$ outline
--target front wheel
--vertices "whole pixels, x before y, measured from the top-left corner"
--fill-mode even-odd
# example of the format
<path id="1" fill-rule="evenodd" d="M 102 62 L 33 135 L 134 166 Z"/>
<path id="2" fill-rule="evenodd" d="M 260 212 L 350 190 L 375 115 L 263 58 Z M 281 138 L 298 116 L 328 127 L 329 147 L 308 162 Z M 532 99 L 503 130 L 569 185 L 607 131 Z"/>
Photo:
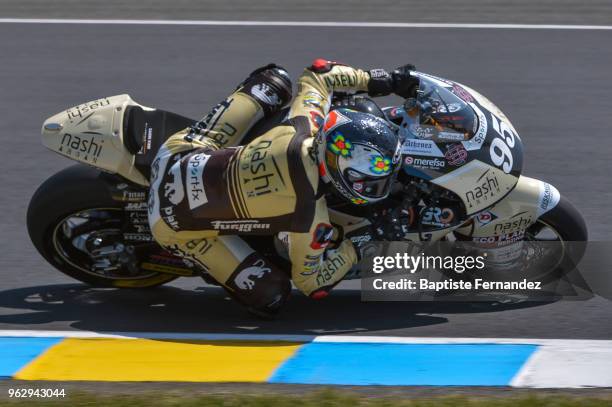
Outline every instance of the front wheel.
<path id="1" fill-rule="evenodd" d="M 532 225 L 525 231 L 525 240 L 529 242 L 533 242 L 542 249 L 547 249 L 556 253 L 558 261 L 556 269 L 563 272 L 574 270 L 584 255 L 588 238 L 586 222 L 580 213 L 567 198 L 561 196 L 559 203 L 552 209 L 544 214 Z"/>
<path id="2" fill-rule="evenodd" d="M 112 198 L 108 184 L 101 172 L 95 169 L 78 164 L 61 171 L 49 178 L 40 186 L 31 199 L 27 214 L 27 226 L 30 238 L 38 251 L 48 262 L 64 274 L 96 287 L 144 288 L 157 286 L 174 280 L 178 275 L 163 271 L 180 272 L 185 269 L 179 259 L 174 258 L 152 241 L 132 242 L 125 240 L 123 231 L 128 221 L 128 215 L 124 209 L 125 203 Z"/>

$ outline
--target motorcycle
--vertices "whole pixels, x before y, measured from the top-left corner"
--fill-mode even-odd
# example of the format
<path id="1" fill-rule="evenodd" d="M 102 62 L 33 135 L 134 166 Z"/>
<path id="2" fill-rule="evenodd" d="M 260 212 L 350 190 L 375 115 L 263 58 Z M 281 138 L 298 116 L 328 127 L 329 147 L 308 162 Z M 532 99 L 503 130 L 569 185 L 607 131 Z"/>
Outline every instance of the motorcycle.
<path id="1" fill-rule="evenodd" d="M 557 265 L 571 259 L 574 264 L 584 251 L 565 242 L 586 242 L 587 226 L 578 210 L 551 184 L 522 175 L 523 149 L 519 135 L 503 112 L 483 95 L 462 84 L 422 72 L 412 71 L 418 83 L 414 96 L 406 99 L 402 105 L 380 108 L 370 99 L 354 95 L 337 99 L 334 108 L 347 107 L 378 115 L 396 127 L 402 139 L 402 166 L 390 197 L 376 207 L 353 207 L 330 197 L 330 219 L 335 226 L 356 243 L 363 237 L 351 235 L 368 223 L 377 222 L 382 239 L 409 242 L 470 241 L 490 253 L 489 259 L 505 265 L 523 249 L 523 242 L 562 242 Z M 142 106 L 125 94 L 103 98 L 72 107 L 47 119 L 42 126 L 42 140 L 46 147 L 79 163 L 50 176 L 37 190 L 28 206 L 27 223 L 29 235 L 38 252 L 58 270 L 78 280 L 97 287 L 143 288 L 161 285 L 180 277 L 199 276 L 212 283 L 213 279 L 202 270 L 167 252 L 155 243 L 148 226 L 147 209 L 150 166 L 158 149 L 171 134 L 195 124 L 195 120 L 168 111 Z M 281 249 L 274 238 L 260 237 L 246 239 L 254 248 L 282 262 Z M 274 118 L 256 125 L 245 138 L 245 142 L 254 138 L 281 120 L 285 111 Z M 344 278 L 351 279 L 361 277 L 358 268 Z"/>

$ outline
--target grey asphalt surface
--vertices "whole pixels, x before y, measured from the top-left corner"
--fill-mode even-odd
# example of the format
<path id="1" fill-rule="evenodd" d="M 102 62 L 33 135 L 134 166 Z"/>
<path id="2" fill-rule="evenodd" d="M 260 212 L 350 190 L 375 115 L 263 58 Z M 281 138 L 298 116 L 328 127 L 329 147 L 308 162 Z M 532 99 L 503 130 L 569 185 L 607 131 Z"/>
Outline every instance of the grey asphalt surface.
<path id="1" fill-rule="evenodd" d="M 0 262 L 0 329 L 48 329 L 60 330 L 288 333 L 348 333 L 379 335 L 472 337 L 612 338 L 612 302 L 598 297 L 587 301 L 508 305 L 433 303 L 361 303 L 358 291 L 339 290 L 327 300 L 316 303 L 296 294 L 279 320 L 261 322 L 248 316 L 216 288 L 207 287 L 199 280 L 182 279 L 170 286 L 147 291 L 93 290 L 61 275 L 42 260 L 30 243 L 25 228 L 25 213 L 30 196 L 43 180 L 71 162 L 46 150 L 40 143 L 39 130 L 44 118 L 73 105 L 103 96 L 128 92 L 138 102 L 199 118 L 257 66 L 274 61 L 286 66 L 294 77 L 316 56 L 331 58 L 361 67 L 394 67 L 407 62 L 415 63 L 419 69 L 462 82 L 484 93 L 507 113 L 522 137 L 526 150 L 524 174 L 551 182 L 581 209 L 588 222 L 591 239 L 611 241 L 612 216 L 609 211 L 612 140 L 608 124 L 612 110 L 610 87 L 612 72 L 611 31 L 556 31 L 413 29 L 361 29 L 286 27 L 210 27 L 0 24 L 0 136 L 4 146 L 0 153 L 3 212 L 0 223 L 3 235 Z M 1 16 L 20 16 L 6 11 L 13 1 L 4 1 L 0 7 Z M 602 23 L 602 15 L 588 23 Z M 520 17 L 506 14 L 511 23 Z M 61 17 L 74 17 L 68 9 Z"/>
<path id="2" fill-rule="evenodd" d="M 1 0 L 0 5 L 0 17 L 42 18 L 165 19 L 242 20 L 327 21 L 434 22 L 483 23 L 577 24 L 602 25 L 612 24 L 612 3 L 606 0 L 465 0 L 457 1 L 435 0 L 424 1 L 416 0 L 372 0 L 368 1 L 346 0 L 287 0 L 280 2 L 276 0 L 200 0 L 141 0 L 135 1 L 113 0 L 53 0 Z"/>

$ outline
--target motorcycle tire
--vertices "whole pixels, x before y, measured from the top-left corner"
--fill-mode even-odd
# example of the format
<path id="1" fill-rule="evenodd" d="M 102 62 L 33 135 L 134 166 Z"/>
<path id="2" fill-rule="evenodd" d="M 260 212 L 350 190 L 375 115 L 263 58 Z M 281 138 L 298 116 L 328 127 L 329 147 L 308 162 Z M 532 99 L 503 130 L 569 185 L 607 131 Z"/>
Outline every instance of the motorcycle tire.
<path id="1" fill-rule="evenodd" d="M 572 270 L 576 267 L 584 255 L 588 238 L 588 233 L 586 223 L 582 215 L 567 198 L 561 196 L 559 203 L 551 210 L 545 213 L 537 219 L 535 227 L 541 224 L 552 229 L 558 237 L 558 240 L 565 243 L 564 255 L 560 265 L 560 271 L 565 272 Z"/>
<path id="2" fill-rule="evenodd" d="M 27 228 L 31 241 L 43 258 L 61 272 L 75 279 L 95 287 L 138 288 L 146 288 L 158 286 L 178 278 L 174 274 L 142 270 L 142 275 L 131 275 L 124 278 L 115 278 L 87 270 L 70 261 L 60 252 L 56 243 L 56 235 L 62 223 L 72 215 L 99 208 L 115 211 L 123 211 L 123 204 L 113 199 L 108 189 L 108 185 L 103 178 L 105 174 L 94 168 L 80 164 L 76 164 L 61 171 L 48 178 L 36 191 L 30 201 L 27 213 Z"/>

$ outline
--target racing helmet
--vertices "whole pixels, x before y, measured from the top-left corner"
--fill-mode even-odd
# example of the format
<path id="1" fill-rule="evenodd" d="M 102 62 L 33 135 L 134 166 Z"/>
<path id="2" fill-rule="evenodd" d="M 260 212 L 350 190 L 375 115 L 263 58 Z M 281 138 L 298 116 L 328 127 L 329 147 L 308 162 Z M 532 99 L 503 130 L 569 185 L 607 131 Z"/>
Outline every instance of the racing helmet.
<path id="1" fill-rule="evenodd" d="M 379 201 L 387 197 L 398 169 L 401 155 L 401 144 L 397 132 L 387 121 L 367 113 L 341 108 L 329 112 L 315 139 L 317 162 L 322 180 L 331 186 L 333 192 L 356 205 L 365 205 Z"/>

